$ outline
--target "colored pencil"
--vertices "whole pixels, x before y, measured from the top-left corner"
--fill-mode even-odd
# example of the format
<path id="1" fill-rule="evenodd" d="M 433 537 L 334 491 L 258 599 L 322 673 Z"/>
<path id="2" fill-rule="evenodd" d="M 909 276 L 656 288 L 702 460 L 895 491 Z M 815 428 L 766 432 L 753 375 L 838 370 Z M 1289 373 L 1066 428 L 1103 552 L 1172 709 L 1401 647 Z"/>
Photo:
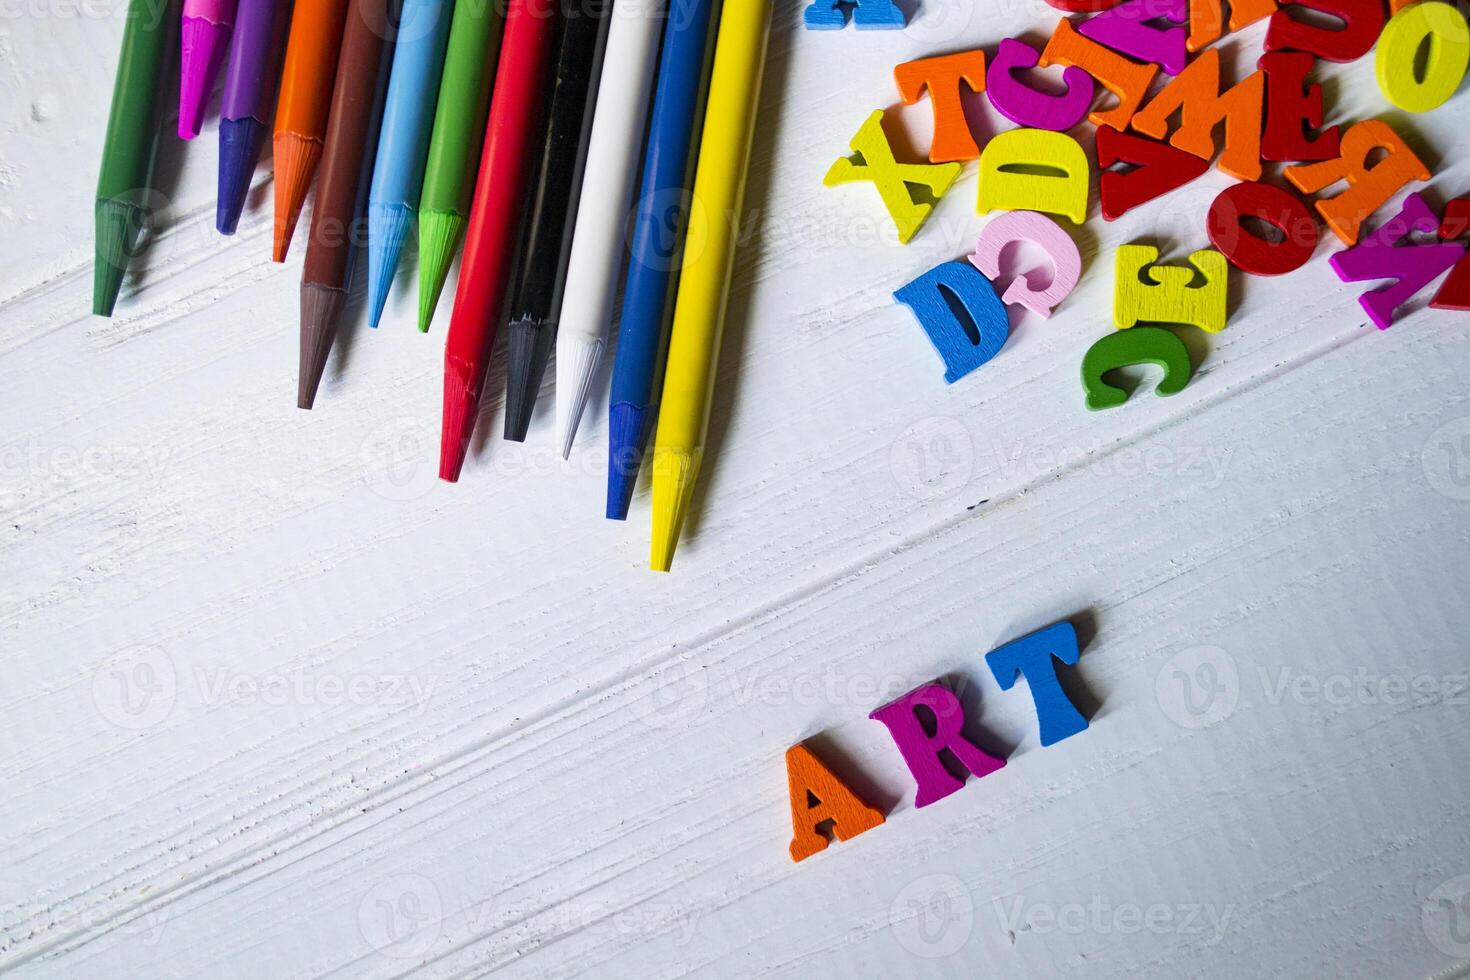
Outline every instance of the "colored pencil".
<path id="1" fill-rule="evenodd" d="M 427 332 L 450 268 L 470 206 L 479 151 L 482 144 L 504 22 L 498 3 L 469 0 L 455 4 L 419 206 L 419 330 Z"/>
<path id="2" fill-rule="evenodd" d="M 400 253 L 418 206 L 452 12 L 453 0 L 405 0 L 382 122 L 368 205 L 369 282 L 370 326 L 378 327 L 398 263 Z M 467 6 L 484 0 L 466 0 Z"/>
<path id="3" fill-rule="evenodd" d="M 338 61 L 348 0 L 305 0 L 294 7 L 283 67 L 273 140 L 274 174 L 274 208 L 273 261 L 283 263 L 298 219 L 322 153 Z"/>
<path id="4" fill-rule="evenodd" d="M 509 441 L 524 441 L 554 337 L 562 300 L 602 61 L 608 32 L 611 0 L 568 0 L 559 28 L 551 90 L 543 116 L 538 151 L 538 174 L 522 241 L 518 279 L 507 327 L 507 385 L 504 436 Z"/>
<path id="5" fill-rule="evenodd" d="M 376 145 L 394 46 L 391 39 L 402 0 L 351 0 L 344 30 L 322 160 L 322 178 L 309 235 L 301 289 L 300 354 L 297 407 L 309 410 L 312 406 L 337 329 L 338 319 L 350 285 L 355 257 L 366 229 L 365 206 L 373 168 L 372 148 Z"/>
<path id="6" fill-rule="evenodd" d="M 625 250 L 626 222 L 643 147 L 649 102 L 667 5 L 663 0 L 615 0 L 601 75 L 568 269 L 565 298 L 557 334 L 556 404 L 557 438 L 563 458 L 568 457 L 604 348 Z"/>
<path id="7" fill-rule="evenodd" d="M 199 134 L 208 100 L 230 42 L 232 28 L 236 13 L 237 0 L 183 0 L 180 42 L 180 80 L 178 134 L 181 139 L 191 140 Z"/>
<path id="8" fill-rule="evenodd" d="M 667 343 L 667 327 L 687 212 L 687 201 L 704 109 L 718 19 L 713 16 L 717 0 L 676 0 L 662 46 L 631 246 L 609 398 L 609 469 L 606 514 L 609 519 L 626 519 L 655 412 Z"/>
<path id="9" fill-rule="evenodd" d="M 226 235 L 235 233 L 271 117 L 279 64 L 289 15 L 289 0 L 242 0 L 238 9 L 231 44 L 221 109 L 218 199 L 216 223 L 219 231 Z"/>
<path id="10" fill-rule="evenodd" d="M 106 133 L 94 207 L 95 234 L 93 314 L 111 317 L 128 263 L 151 217 L 153 169 L 161 124 L 164 81 L 172 59 L 179 22 L 177 0 L 161 11 L 153 0 L 130 0 L 124 28 L 120 55 Z"/>
<path id="11" fill-rule="evenodd" d="M 481 160 L 466 235 L 465 250 L 445 350 L 444 413 L 441 432 L 440 477 L 451 482 L 458 479 L 469 446 L 513 260 L 517 230 L 530 172 L 529 142 L 534 131 L 555 31 L 555 0 L 510 0 Z"/>
<path id="12" fill-rule="evenodd" d="M 723 7 L 693 190 L 688 238 L 699 245 L 687 251 L 676 298 L 654 450 L 651 568 L 668 571 L 703 459 L 719 349 L 733 263 L 770 22 L 771 0 L 732 0 Z"/>

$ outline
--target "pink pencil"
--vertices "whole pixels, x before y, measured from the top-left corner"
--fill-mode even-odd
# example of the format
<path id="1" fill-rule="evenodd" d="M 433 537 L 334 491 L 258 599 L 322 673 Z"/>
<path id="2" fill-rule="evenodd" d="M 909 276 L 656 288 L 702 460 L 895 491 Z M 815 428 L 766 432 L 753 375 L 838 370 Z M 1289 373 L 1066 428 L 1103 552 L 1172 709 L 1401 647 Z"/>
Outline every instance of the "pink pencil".
<path id="1" fill-rule="evenodd" d="M 199 135 L 207 102 L 228 47 L 238 0 L 183 0 L 180 42 L 181 71 L 178 131 L 180 138 L 190 140 Z"/>

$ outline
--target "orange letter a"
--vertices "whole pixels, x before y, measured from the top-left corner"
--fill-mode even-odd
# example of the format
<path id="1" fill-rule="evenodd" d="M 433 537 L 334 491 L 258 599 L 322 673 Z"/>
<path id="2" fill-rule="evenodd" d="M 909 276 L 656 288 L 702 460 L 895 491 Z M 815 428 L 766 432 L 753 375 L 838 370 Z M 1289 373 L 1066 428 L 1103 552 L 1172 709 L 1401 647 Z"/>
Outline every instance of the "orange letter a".
<path id="1" fill-rule="evenodd" d="M 798 862 L 826 848 L 830 839 L 817 829 L 824 822 L 831 822 L 833 834 L 837 840 L 846 841 L 884 822 L 884 815 L 860 799 L 807 748 L 799 744 L 788 749 L 786 755 L 793 833 L 789 848 L 793 861 Z"/>

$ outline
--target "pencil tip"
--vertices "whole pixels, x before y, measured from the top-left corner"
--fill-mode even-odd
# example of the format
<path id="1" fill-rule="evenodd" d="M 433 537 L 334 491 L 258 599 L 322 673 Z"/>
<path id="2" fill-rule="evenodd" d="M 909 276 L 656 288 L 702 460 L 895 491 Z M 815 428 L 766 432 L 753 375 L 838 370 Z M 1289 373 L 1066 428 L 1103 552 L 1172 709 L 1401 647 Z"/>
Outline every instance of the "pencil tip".
<path id="1" fill-rule="evenodd" d="M 375 328 L 379 325 L 399 262 L 401 251 L 414 217 L 414 209 L 405 204 L 373 202 L 369 206 L 368 224 L 370 326 Z"/>
<path id="2" fill-rule="evenodd" d="M 221 119 L 219 129 L 219 163 L 216 226 L 219 232 L 228 236 L 236 233 L 267 128 L 262 121 L 249 116 L 238 119 Z"/>
<path id="3" fill-rule="evenodd" d="M 180 46 L 180 84 L 178 134 L 181 139 L 191 140 L 199 135 L 207 102 L 211 93 L 214 81 L 227 49 L 230 27 L 226 24 L 215 24 L 204 18 L 196 17 L 183 17 L 181 21 Z"/>
<path id="4" fill-rule="evenodd" d="M 555 324 L 523 315 L 512 321 L 507 326 L 507 374 L 504 437 L 507 441 L 525 442 L 555 331 Z"/>
<path id="5" fill-rule="evenodd" d="M 653 519 L 650 566 L 655 571 L 669 571 L 692 496 L 699 467 L 698 453 L 666 448 L 656 448 L 654 453 L 652 495 Z"/>
<path id="6" fill-rule="evenodd" d="M 298 408 L 310 410 L 313 405 L 336 332 L 338 315 L 345 296 L 345 291 L 318 284 L 303 283 L 300 292 L 301 317 L 300 322 L 300 349 L 298 383 Z"/>
<path id="7" fill-rule="evenodd" d="M 95 232 L 93 314 L 103 316 L 112 316 L 128 264 L 146 223 L 148 213 L 145 207 L 113 199 L 98 199 L 95 203 Z"/>
<path id="8" fill-rule="evenodd" d="M 273 139 L 274 178 L 275 182 L 274 212 L 273 261 L 280 263 L 284 260 L 322 151 L 322 143 L 291 132 L 276 132 Z"/>
<path id="9" fill-rule="evenodd" d="M 475 420 L 478 413 L 479 385 L 472 366 L 456 358 L 446 356 L 439 477 L 448 482 L 457 482 L 467 454 Z"/>
<path id="10" fill-rule="evenodd" d="M 601 338 L 590 338 L 563 332 L 557 339 L 557 363 L 555 388 L 557 439 L 563 459 L 569 458 L 572 445 L 591 390 L 593 380 L 601 360 L 604 344 Z"/>
<path id="11" fill-rule="evenodd" d="M 647 435 L 646 422 L 649 414 L 646 407 L 627 402 L 615 402 L 609 408 L 609 460 L 606 517 L 613 520 L 623 520 L 627 518 L 640 470 Z"/>
<path id="12" fill-rule="evenodd" d="M 420 332 L 428 332 L 456 250 L 464 217 L 455 211 L 425 210 L 419 214 L 419 294 L 418 325 Z"/>

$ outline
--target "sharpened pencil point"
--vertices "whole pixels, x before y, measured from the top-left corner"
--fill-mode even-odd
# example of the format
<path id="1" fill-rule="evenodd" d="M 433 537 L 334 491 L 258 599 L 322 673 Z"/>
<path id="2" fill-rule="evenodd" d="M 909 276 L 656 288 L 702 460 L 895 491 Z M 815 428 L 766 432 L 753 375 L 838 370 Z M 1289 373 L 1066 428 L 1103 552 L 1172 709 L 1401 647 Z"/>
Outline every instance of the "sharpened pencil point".
<path id="1" fill-rule="evenodd" d="M 652 505 L 653 515 L 650 566 L 655 571 L 669 571 L 693 494 L 700 463 L 697 453 L 656 447 L 653 460 Z"/>
<path id="2" fill-rule="evenodd" d="M 276 132 L 273 141 L 275 178 L 273 261 L 279 263 L 284 260 L 322 152 L 322 142 L 289 132 Z"/>
<path id="3" fill-rule="evenodd" d="M 555 389 L 556 407 L 557 440 L 563 459 L 568 459 L 605 345 L 601 339 L 564 335 L 557 340 L 557 381 Z"/>
<path id="4" fill-rule="evenodd" d="M 509 441 L 524 442 L 526 438 L 555 333 L 555 324 L 521 316 L 507 325 L 507 376 L 504 438 Z"/>
<path id="5" fill-rule="evenodd" d="M 181 21 L 180 46 L 180 84 L 178 134 L 182 140 L 191 140 L 198 136 L 202 126 L 205 110 L 216 77 L 229 45 L 231 24 L 216 24 L 202 17 L 184 17 Z"/>
<path id="6" fill-rule="evenodd" d="M 439 477 L 448 482 L 457 482 L 467 455 L 475 421 L 478 414 L 479 386 L 472 366 L 452 356 L 446 356 Z"/>
<path id="7" fill-rule="evenodd" d="M 627 402 L 616 402 L 609 407 L 609 464 L 606 509 L 606 518 L 613 520 L 626 520 L 639 475 L 648 433 L 646 428 L 649 412 L 646 407 Z"/>
<path id="8" fill-rule="evenodd" d="M 337 329 L 338 316 L 347 291 L 317 284 L 303 283 L 301 289 L 300 353 L 298 383 L 298 407 L 307 410 L 312 408 Z"/>
<path id="9" fill-rule="evenodd" d="M 428 332 L 454 257 L 465 220 L 463 215 L 453 211 L 441 210 L 422 210 L 419 215 L 419 300 L 418 327 L 421 332 Z"/>
<path id="10" fill-rule="evenodd" d="M 111 199 L 99 199 L 95 205 L 95 236 L 93 314 L 103 316 L 112 316 L 129 260 L 135 248 L 147 219 L 147 208 Z"/>
<path id="11" fill-rule="evenodd" d="M 238 119 L 221 119 L 219 129 L 219 164 L 216 223 L 218 232 L 231 236 L 236 232 L 268 126 L 250 115 Z"/>
<path id="12" fill-rule="evenodd" d="M 414 219 L 414 209 L 406 205 L 376 202 L 369 207 L 368 221 L 370 326 L 376 328 L 379 324 L 396 271 L 403 245 Z"/>

